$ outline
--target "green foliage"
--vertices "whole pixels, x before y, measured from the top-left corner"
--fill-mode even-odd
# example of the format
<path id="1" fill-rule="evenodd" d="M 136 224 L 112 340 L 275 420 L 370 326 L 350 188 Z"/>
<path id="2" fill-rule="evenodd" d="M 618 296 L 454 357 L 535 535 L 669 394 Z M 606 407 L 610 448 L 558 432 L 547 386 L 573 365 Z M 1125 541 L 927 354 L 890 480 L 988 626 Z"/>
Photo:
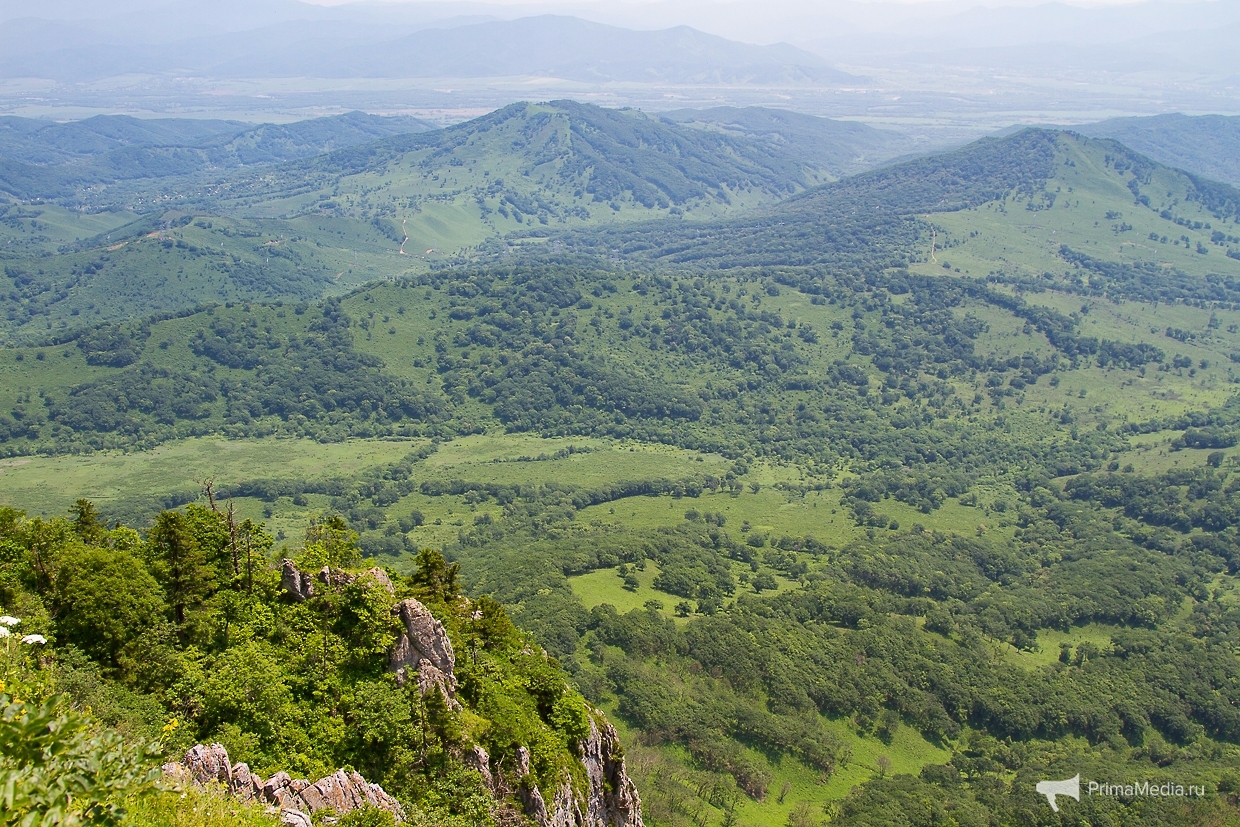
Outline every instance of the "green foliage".
<path id="1" fill-rule="evenodd" d="M 492 825 L 496 802 L 477 774 L 462 763 L 461 754 L 478 743 L 507 766 L 520 746 L 531 750 L 533 783 L 549 792 L 568 780 L 579 787 L 587 783 L 576 753 L 596 713 L 568 686 L 556 663 L 511 623 L 503 606 L 492 599 L 467 600 L 460 595 L 459 568 L 431 550 L 419 556 L 415 576 L 380 578 L 359 569 L 362 563 L 357 537 L 338 516 L 311 522 L 298 562 L 331 572 L 316 581 L 314 597 L 301 603 L 286 600 L 266 557 L 251 571 L 248 546 L 271 547 L 261 528 L 216 509 L 210 504 L 160 513 L 143 541 L 127 528 L 103 529 L 88 500 L 75 504 L 76 521 L 26 521 L 18 512 L 3 513 L 3 541 L 14 553 L 3 558 L 1 571 L 15 601 L 48 601 L 53 609 L 50 631 L 77 648 L 48 649 L 24 668 L 46 683 L 60 683 L 78 705 L 100 706 L 98 724 L 52 705 L 37 714 L 14 701 L 4 719 L 26 728 L 0 746 L 0 772 L 7 754 L 21 773 L 41 741 L 26 739 L 26 730 L 66 731 L 78 739 L 62 748 L 49 740 L 48 753 L 67 749 L 65 761 L 84 768 L 80 777 L 59 764 L 47 767 L 47 800 L 20 798 L 13 812 L 60 807 L 57 784 L 75 793 L 96 823 L 116 823 L 122 802 L 139 794 L 129 770 L 150 766 L 141 735 L 160 731 L 172 755 L 192 743 L 218 741 L 264 776 L 279 770 L 315 778 L 347 765 L 401 798 L 415 823 Z M 446 627 L 457 653 L 458 706 L 436 691 L 422 695 L 415 680 L 400 684 L 386 666 L 399 629 L 391 608 L 397 600 L 416 594 L 426 601 Z M 135 802 L 146 819 L 180 818 L 157 800 Z M 222 823 L 244 823 L 246 813 L 209 808 Z M 50 562 L 47 581 L 40 579 L 29 561 L 45 556 Z M 353 815 L 356 824 L 385 823 L 379 814 Z M 13 795 L 31 796 L 22 780 Z M 94 800 L 87 796 L 95 782 L 103 786 Z M 71 823 L 54 814 L 46 824 Z"/>
<path id="2" fill-rule="evenodd" d="M 17 827 L 72 827 L 80 824 L 119 825 L 125 815 L 124 801 L 150 785 L 158 771 L 151 768 L 152 749 L 141 742 L 126 742 L 114 733 L 96 731 L 86 717 L 69 709 L 63 697 L 53 697 L 41 704 L 20 701 L 0 692 L 0 823 Z"/>
<path id="3" fill-rule="evenodd" d="M 57 629 L 65 642 L 78 646 L 106 668 L 116 666 L 127 647 L 165 621 L 166 606 L 160 585 L 136 556 L 129 552 L 83 545 L 72 545 L 59 551 L 56 561 L 57 573 L 51 598 L 57 614 Z"/>
<path id="4" fill-rule="evenodd" d="M 128 798 L 125 803 L 126 813 L 124 823 L 136 827 L 274 827 L 280 823 L 278 817 L 267 813 L 264 806 L 253 803 L 242 803 L 217 790 L 201 790 L 191 786 L 183 791 L 163 791 Z"/>
<path id="5" fill-rule="evenodd" d="M 338 516 L 333 515 L 323 520 L 312 520 L 307 530 L 303 549 L 296 562 L 308 569 L 317 570 L 323 567 L 345 568 L 357 566 L 361 559 L 357 543 L 357 534 L 349 529 L 345 521 Z"/>

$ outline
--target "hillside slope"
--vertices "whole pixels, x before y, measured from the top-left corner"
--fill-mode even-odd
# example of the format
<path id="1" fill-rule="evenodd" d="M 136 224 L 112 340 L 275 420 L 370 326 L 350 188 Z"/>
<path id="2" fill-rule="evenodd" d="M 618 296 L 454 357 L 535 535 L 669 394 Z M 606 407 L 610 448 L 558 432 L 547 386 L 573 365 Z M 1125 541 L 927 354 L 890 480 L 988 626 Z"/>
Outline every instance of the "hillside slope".
<path id="1" fill-rule="evenodd" d="M 680 124 L 717 131 L 754 140 L 768 145 L 836 177 L 841 177 L 868 169 L 882 162 L 921 149 L 907 136 L 887 130 L 879 130 L 860 123 L 834 120 L 788 111 L 756 107 L 716 107 L 705 109 L 689 109 L 658 113 L 661 118 Z"/>
<path id="2" fill-rule="evenodd" d="M 34 730 L 23 743 L 56 744 L 58 755 L 90 754 L 92 736 L 111 732 L 110 750 L 93 755 L 89 777 L 109 781 L 57 799 L 47 795 L 9 795 L 5 814 L 33 821 L 50 810 L 53 818 L 135 806 L 141 813 L 155 796 L 175 799 L 175 785 L 189 775 L 213 797 L 229 793 L 252 807 L 251 818 L 259 822 L 262 804 L 270 806 L 279 823 L 310 824 L 310 815 L 344 817 L 347 823 L 394 824 L 390 812 L 417 826 L 486 827 L 515 823 L 562 824 L 589 813 L 588 827 L 643 827 L 640 798 L 626 771 L 622 745 L 613 726 L 563 681 L 554 663 L 493 599 L 468 600 L 460 592 L 459 569 L 428 550 L 412 577 L 394 577 L 379 567 L 363 568 L 355 537 L 338 518 L 310 523 L 302 548 L 279 564 L 265 558 L 275 539 L 259 525 L 209 506 L 161 514 L 145 538 L 124 525 L 108 529 L 87 500 L 78 501 L 75 520 L 54 520 L 55 540 L 39 549 L 37 536 L 44 523 L 0 507 L 0 541 L 17 552 L 0 563 L 0 605 L 23 616 L 3 615 L 0 626 L 38 635 L 38 658 L 8 650 L 3 696 L 9 716 Z M 27 750 L 14 750 L 6 770 L 64 778 L 63 769 Z M 166 788 L 138 782 L 164 758 L 184 755 L 187 766 L 169 768 Z M 184 823 L 207 824 L 198 813 L 199 793 L 179 810 Z M 61 716 L 62 726 L 39 726 L 39 705 L 45 717 Z M 197 583 L 188 589 L 180 578 L 188 566 Z M 289 776 L 324 777 L 314 787 Z M 124 760 L 134 765 L 128 779 L 116 769 Z M 235 805 L 224 810 L 235 817 L 246 812 Z M 199 739 L 214 746 L 185 749 Z"/>
<path id="3" fill-rule="evenodd" d="M 1170 114 L 1148 117 L 1120 118 L 1072 127 L 1076 131 L 1091 137 L 1112 138 L 1166 165 L 1186 170 L 1206 178 L 1240 186 L 1240 118 L 1216 115 L 1188 116 L 1181 114 Z"/>
<path id="4" fill-rule="evenodd" d="M 400 214 L 402 208 L 434 209 L 443 205 L 473 207 L 492 228 L 507 230 L 523 223 L 526 216 L 541 223 L 608 219 L 625 208 L 647 215 L 666 215 L 671 209 L 722 212 L 734 198 L 742 203 L 775 200 L 809 184 L 814 168 L 786 151 L 744 139 L 678 127 L 633 110 L 616 110 L 568 101 L 541 104 L 517 103 L 478 119 L 424 135 L 403 136 L 328 155 L 282 169 L 280 178 L 266 189 L 245 189 L 242 183 L 236 208 L 268 213 L 322 208 L 325 190 L 332 190 L 330 207 L 363 216 Z"/>
<path id="5" fill-rule="evenodd" d="M 282 125 L 178 119 L 140 120 L 125 116 L 101 116 L 64 124 L 49 124 L 28 119 L 6 118 L 0 125 L 0 192 L 22 199 L 72 200 L 82 189 L 98 189 L 117 182 L 176 177 L 182 179 L 203 172 L 218 174 L 220 170 L 299 159 L 393 135 L 428 131 L 431 125 L 411 117 L 383 117 L 354 112 Z"/>
<path id="6" fill-rule="evenodd" d="M 671 124 L 637 112 L 560 102 L 551 104 L 517 104 L 465 124 L 434 132 L 410 133 L 419 124 L 355 114 L 282 126 L 267 125 L 181 147 L 139 147 L 140 136 L 127 137 L 135 146 L 107 150 L 111 144 L 81 140 L 75 146 L 100 153 L 54 166 L 8 164 L 26 177 L 0 175 L 12 191 L 29 195 L 55 180 L 61 205 L 8 206 L 0 232 L 9 331 L 30 338 L 92 323 L 183 309 L 199 302 L 256 298 L 308 298 L 374 280 L 421 272 L 445 256 L 497 236 L 539 237 L 565 226 L 622 222 L 653 216 L 719 216 L 777 200 L 828 175 L 813 163 L 800 160 L 792 147 Z M 82 230 L 48 234 L 51 215 Z M 317 151 L 364 140 L 384 131 L 402 133 L 329 152 Z M 310 152 L 319 153 L 298 162 L 274 163 Z M 56 145 L 54 130 L 41 145 Z M 119 122 L 132 132 L 142 124 Z M 82 216 L 83 201 L 95 218 Z M 134 220 L 121 209 L 146 215 Z"/>
<path id="7" fill-rule="evenodd" d="M 1163 166 L 1115 142 L 1033 129 L 1003 138 L 983 140 L 960 149 L 875 170 L 814 188 L 749 216 L 699 224 L 651 223 L 578 232 L 565 242 L 582 252 L 602 248 L 628 252 L 653 261 L 709 267 L 919 265 L 920 272 L 933 273 L 947 244 L 963 272 L 979 277 L 998 272 L 1025 279 L 1044 276 L 1060 285 L 1078 278 L 1064 269 L 1084 267 L 1077 253 L 1088 249 L 1092 258 L 1116 262 L 1131 282 L 1140 268 L 1155 267 L 1171 276 L 1182 272 L 1201 279 L 1202 290 L 1224 299 L 1209 276 L 1233 278 L 1240 263 L 1240 191 Z"/>

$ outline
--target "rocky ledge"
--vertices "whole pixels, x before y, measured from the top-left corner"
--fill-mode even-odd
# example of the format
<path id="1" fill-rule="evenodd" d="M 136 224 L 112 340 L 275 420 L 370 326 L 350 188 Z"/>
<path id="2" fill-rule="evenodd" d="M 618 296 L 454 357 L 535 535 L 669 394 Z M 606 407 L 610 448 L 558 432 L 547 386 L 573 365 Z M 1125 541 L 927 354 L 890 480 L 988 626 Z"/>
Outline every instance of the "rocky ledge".
<path id="1" fill-rule="evenodd" d="M 186 753 L 182 762 L 166 764 L 163 768 L 165 775 L 188 780 L 201 786 L 218 783 L 239 800 L 264 803 L 279 812 L 282 822 L 293 827 L 312 827 L 312 814 L 323 811 L 341 815 L 360 809 L 375 808 L 391 812 L 399 823 L 403 821 L 404 814 L 400 804 L 379 785 L 369 783 L 359 774 L 342 770 L 313 782 L 302 779 L 292 779 L 287 773 L 277 772 L 265 781 L 251 771 L 245 763 L 232 764 L 225 748 L 219 744 L 196 745 Z"/>
<path id="2" fill-rule="evenodd" d="M 466 765 L 477 771 L 497 801 L 515 795 L 527 816 L 540 827 L 644 827 L 638 790 L 627 773 L 619 736 L 600 711 L 592 711 L 590 735 L 578 746 L 578 755 L 590 784 L 588 790 L 578 790 L 566 779 L 547 796 L 531 780 L 528 749 L 521 745 L 507 761 L 496 761 L 478 744 L 459 757 Z M 439 691 L 450 708 L 458 709 L 455 651 L 444 626 L 422 602 L 410 597 L 396 603 L 391 610 L 402 631 L 388 654 L 388 667 L 402 684 L 414 680 L 421 695 Z M 340 772 L 314 783 L 290 780 L 281 772 L 266 783 L 270 785 L 280 778 L 290 803 L 284 812 L 308 812 L 331 808 L 342 813 L 344 801 L 370 801 L 367 794 L 396 803 L 376 785 L 368 785 L 359 775 Z M 380 568 L 354 575 L 326 568 L 314 574 L 300 571 L 290 559 L 282 561 L 281 584 L 290 601 L 301 602 L 313 597 L 316 583 L 324 586 L 354 583 L 359 577 L 372 578 L 377 586 L 396 594 L 389 578 Z M 230 790 L 240 784 L 238 795 L 260 798 L 275 806 L 285 807 L 279 793 L 247 794 L 246 782 L 228 781 Z M 329 801 L 320 788 L 333 792 Z M 204 769 L 199 773 L 220 781 Z"/>

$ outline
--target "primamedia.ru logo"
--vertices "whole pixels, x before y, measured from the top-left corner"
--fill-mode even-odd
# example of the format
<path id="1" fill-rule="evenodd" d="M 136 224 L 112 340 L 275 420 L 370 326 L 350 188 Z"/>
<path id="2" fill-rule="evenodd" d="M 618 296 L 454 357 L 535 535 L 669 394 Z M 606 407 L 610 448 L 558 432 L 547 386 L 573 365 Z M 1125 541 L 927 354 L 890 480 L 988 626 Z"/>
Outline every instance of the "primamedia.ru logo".
<path id="1" fill-rule="evenodd" d="M 1132 799 L 1144 797 L 1181 798 L 1201 797 L 1205 795 L 1205 785 L 1183 784 L 1167 781 L 1132 781 L 1117 783 L 1093 780 L 1082 782 L 1079 774 L 1071 778 L 1062 780 L 1046 780 L 1036 783 L 1036 792 L 1046 797 L 1049 805 L 1054 812 L 1059 812 L 1059 797 L 1064 796 L 1079 801 L 1083 787 L 1085 795 Z"/>

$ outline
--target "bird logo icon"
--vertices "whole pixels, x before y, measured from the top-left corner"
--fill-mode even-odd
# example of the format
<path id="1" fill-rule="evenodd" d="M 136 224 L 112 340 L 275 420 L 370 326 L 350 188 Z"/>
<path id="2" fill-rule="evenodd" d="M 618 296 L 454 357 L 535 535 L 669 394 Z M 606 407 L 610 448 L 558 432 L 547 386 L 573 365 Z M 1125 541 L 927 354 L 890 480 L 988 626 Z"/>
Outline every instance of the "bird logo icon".
<path id="1" fill-rule="evenodd" d="M 1059 809 L 1057 802 L 1057 796 L 1064 795 L 1078 801 L 1080 800 L 1080 776 L 1078 774 L 1071 778 L 1058 781 L 1041 781 L 1036 784 L 1036 792 L 1046 797 L 1052 810 L 1057 813 Z"/>

